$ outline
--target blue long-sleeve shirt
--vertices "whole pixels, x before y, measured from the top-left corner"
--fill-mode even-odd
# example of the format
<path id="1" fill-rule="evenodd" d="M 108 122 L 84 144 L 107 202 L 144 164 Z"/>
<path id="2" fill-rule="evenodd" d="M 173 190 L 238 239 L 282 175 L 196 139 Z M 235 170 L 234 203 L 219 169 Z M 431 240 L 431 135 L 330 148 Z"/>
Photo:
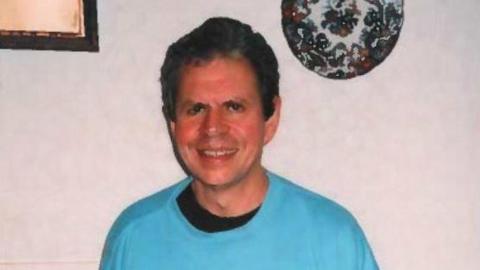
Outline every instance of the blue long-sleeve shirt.
<path id="1" fill-rule="evenodd" d="M 231 230 L 213 233 L 203 232 L 192 226 L 182 214 L 175 199 L 191 181 L 190 177 L 127 208 L 116 221 L 111 229 L 106 241 L 99 270 L 188 270 L 193 269 L 226 270 L 253 270 L 257 269 L 294 270 L 301 269 L 336 270 L 377 270 L 378 268 L 369 246 L 361 229 L 351 214 L 339 205 L 319 195 L 298 186 L 272 173 L 268 173 L 269 187 L 263 204 L 254 217 L 245 225 Z"/>

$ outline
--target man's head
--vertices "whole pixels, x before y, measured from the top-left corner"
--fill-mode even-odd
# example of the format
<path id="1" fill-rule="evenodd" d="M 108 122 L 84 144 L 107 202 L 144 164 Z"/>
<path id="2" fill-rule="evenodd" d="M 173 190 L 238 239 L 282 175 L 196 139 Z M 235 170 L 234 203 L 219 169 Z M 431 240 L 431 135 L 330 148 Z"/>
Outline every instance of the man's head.
<path id="1" fill-rule="evenodd" d="M 260 34 L 253 32 L 250 27 L 235 20 L 224 18 L 214 18 L 209 20 L 175 43 L 168 49 L 161 78 L 164 106 L 164 111 L 177 152 L 186 170 L 204 186 L 226 187 L 239 183 L 262 183 L 257 180 L 264 177 L 261 161 L 263 146 L 272 139 L 278 125 L 281 102 L 278 93 L 278 78 L 277 61 L 271 49 Z"/>
<path id="2" fill-rule="evenodd" d="M 198 65 L 210 61 L 216 57 L 240 56 L 246 58 L 250 63 L 255 73 L 262 104 L 264 117 L 267 119 L 273 114 L 274 106 L 273 101 L 275 97 L 279 95 L 279 77 L 277 60 L 271 48 L 266 42 L 261 34 L 253 32 L 250 26 L 233 19 L 227 18 L 210 18 L 197 28 L 180 39 L 169 47 L 161 70 L 161 80 L 162 90 L 163 110 L 167 120 L 176 121 L 175 110 L 177 96 L 178 86 L 182 71 L 187 65 Z"/>

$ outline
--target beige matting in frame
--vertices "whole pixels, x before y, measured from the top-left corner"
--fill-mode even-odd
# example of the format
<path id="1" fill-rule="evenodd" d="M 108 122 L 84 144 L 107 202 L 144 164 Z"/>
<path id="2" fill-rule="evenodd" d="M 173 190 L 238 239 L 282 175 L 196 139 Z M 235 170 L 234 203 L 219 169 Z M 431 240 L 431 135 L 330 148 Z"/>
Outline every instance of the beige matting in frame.
<path id="1" fill-rule="evenodd" d="M 75 36 L 84 36 L 83 17 L 83 0 L 0 0 L 0 30 L 7 31 L 36 32 L 49 32 L 62 33 Z"/>

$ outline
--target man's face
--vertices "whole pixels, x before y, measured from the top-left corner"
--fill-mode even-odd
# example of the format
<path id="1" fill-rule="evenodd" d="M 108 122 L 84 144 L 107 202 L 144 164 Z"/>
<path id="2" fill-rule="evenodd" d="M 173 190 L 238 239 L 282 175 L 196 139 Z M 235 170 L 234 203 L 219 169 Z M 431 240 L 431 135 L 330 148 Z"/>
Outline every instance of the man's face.
<path id="1" fill-rule="evenodd" d="M 264 119 L 261 100 L 257 87 L 256 77 L 248 60 L 241 57 L 218 57 L 201 65 L 188 65 L 183 70 L 178 89 L 176 108 L 176 121 L 169 124 L 179 153 L 186 166 L 195 179 L 206 185 L 220 187 L 250 181 L 263 177 L 263 170 L 261 164 L 262 147 L 271 140 L 278 124 L 280 105 L 280 98 L 275 99 L 276 111 L 268 120 Z"/>

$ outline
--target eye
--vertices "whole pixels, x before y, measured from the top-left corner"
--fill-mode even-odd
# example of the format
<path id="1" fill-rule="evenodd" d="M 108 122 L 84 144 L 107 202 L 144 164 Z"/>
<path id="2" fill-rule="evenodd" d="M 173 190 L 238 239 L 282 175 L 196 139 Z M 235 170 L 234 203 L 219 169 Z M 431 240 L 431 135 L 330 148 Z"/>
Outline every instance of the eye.
<path id="1" fill-rule="evenodd" d="M 244 106 L 241 104 L 237 102 L 233 101 L 227 101 L 225 105 L 228 110 L 232 112 L 240 112 L 244 110 Z"/>
<path id="2" fill-rule="evenodd" d="M 187 111 L 187 114 L 192 116 L 195 115 L 196 115 L 201 112 L 205 109 L 205 105 L 204 105 L 200 103 L 195 103 L 197 104 L 193 104 Z"/>

